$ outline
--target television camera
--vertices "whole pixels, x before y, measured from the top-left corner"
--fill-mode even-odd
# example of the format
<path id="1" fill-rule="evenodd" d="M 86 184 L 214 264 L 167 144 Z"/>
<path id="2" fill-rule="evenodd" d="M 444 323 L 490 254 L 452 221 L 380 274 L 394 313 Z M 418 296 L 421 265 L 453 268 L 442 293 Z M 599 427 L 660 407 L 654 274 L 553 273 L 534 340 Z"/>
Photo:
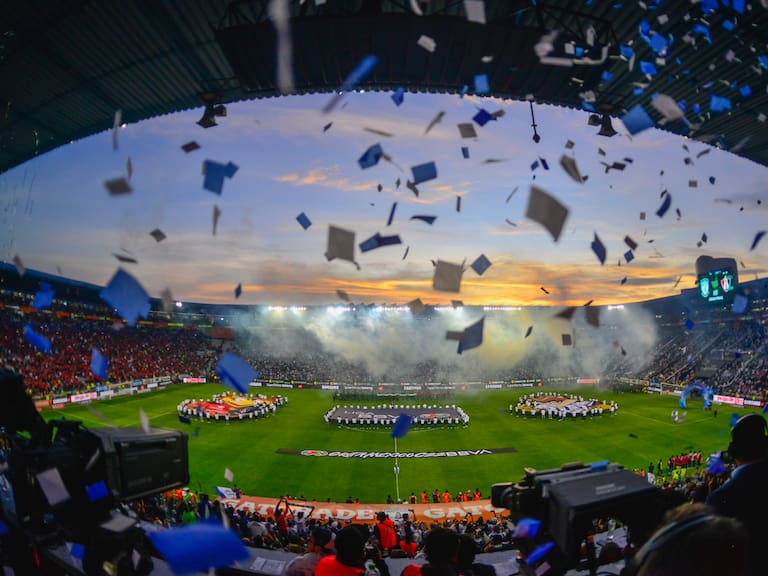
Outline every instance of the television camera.
<path id="1" fill-rule="evenodd" d="M 549 575 L 563 574 L 570 569 L 589 570 L 590 574 L 597 574 L 598 562 L 595 544 L 596 533 L 600 532 L 603 521 L 612 526 L 618 521 L 627 528 L 625 552 L 639 546 L 649 538 L 666 510 L 680 503 L 675 494 L 667 494 L 648 482 L 646 478 L 639 476 L 617 464 L 610 464 L 606 461 L 588 465 L 577 463 L 565 464 L 557 469 L 539 471 L 526 467 L 524 479 L 515 483 L 499 483 L 492 486 L 492 505 L 510 510 L 512 519 L 532 518 L 541 522 L 535 541 L 553 540 L 555 546 L 545 559 L 550 566 Z M 528 574 L 538 573 L 535 566 L 522 562 L 520 567 Z M 519 542 L 522 552 L 528 552 L 534 547 L 532 542 Z"/>
<path id="2" fill-rule="evenodd" d="M 154 495 L 188 484 L 188 436 L 181 431 L 153 428 L 146 432 L 140 428 L 111 428 L 87 429 L 78 421 L 62 419 L 45 422 L 25 390 L 22 377 L 7 370 L 0 370 L 0 390 L 4 391 L 0 411 L 0 518 L 7 531 L 3 538 L 3 564 L 12 567 L 16 574 L 76 574 L 120 576 L 147 575 L 154 569 L 149 553 L 150 547 L 137 519 L 127 514 L 124 504 L 132 500 Z M 83 551 L 81 562 L 74 562 L 75 550 Z"/>

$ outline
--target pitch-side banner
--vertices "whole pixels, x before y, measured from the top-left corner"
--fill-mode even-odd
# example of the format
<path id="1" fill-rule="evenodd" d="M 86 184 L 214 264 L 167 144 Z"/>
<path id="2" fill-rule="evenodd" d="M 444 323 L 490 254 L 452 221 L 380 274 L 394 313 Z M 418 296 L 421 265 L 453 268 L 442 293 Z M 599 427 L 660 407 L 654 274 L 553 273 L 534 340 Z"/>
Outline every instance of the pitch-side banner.
<path id="1" fill-rule="evenodd" d="M 376 504 L 352 504 L 308 501 L 300 504 L 314 507 L 311 517 L 317 519 L 334 519 L 365 523 L 375 521 L 377 511 L 384 511 L 392 518 L 399 518 L 404 513 L 408 513 L 413 520 L 428 522 L 436 520 L 455 519 L 461 520 L 469 514 L 476 519 L 481 516 L 486 520 L 508 511 L 504 509 L 493 507 L 490 500 L 476 500 L 476 501 L 433 504 L 406 504 L 398 505 Z M 242 495 L 240 499 L 223 499 L 222 502 L 239 510 L 243 509 L 266 516 L 273 515 L 277 503 L 276 499 L 247 496 Z"/>
<path id="2" fill-rule="evenodd" d="M 280 454 L 304 456 L 309 457 L 322 457 L 356 459 L 392 459 L 396 458 L 405 459 L 416 458 L 414 459 L 429 458 L 450 458 L 487 455 L 506 453 L 513 453 L 517 451 L 514 447 L 505 447 L 503 448 L 494 448 L 471 450 L 463 450 L 424 452 L 372 452 L 354 451 L 350 452 L 338 451 L 330 451 L 311 449 L 300 450 L 281 448 L 277 449 L 276 453 Z"/>

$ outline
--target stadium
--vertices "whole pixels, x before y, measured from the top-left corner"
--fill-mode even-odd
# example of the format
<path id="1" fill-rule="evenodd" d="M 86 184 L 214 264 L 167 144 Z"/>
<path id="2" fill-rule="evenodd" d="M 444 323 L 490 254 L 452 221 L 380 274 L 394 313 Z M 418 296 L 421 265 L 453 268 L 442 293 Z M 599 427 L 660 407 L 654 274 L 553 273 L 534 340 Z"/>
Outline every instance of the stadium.
<path id="1" fill-rule="evenodd" d="M 218 568 L 220 574 L 280 574 L 326 530 L 337 536 L 345 524 L 368 526 L 367 549 L 385 555 L 369 573 L 398 573 L 423 556 L 430 531 L 444 527 L 473 537 L 477 560 L 495 567 L 495 574 L 596 574 L 597 563 L 629 563 L 630 554 L 611 557 L 614 538 L 636 551 L 677 503 L 703 503 L 741 467 L 728 451 L 737 421 L 768 412 L 768 285 L 765 252 L 765 93 L 743 79 L 767 63 L 718 29 L 707 42 L 676 7 L 655 24 L 627 9 L 612 26 L 613 8 L 486 2 L 285 2 L 201 2 L 184 17 L 165 1 L 156 22 L 141 3 L 20 11 L 0 62 L 19 85 L 1 80 L 8 134 L 0 139 L 0 196 L 3 224 L 0 264 L 0 358 L 9 401 L 3 409 L 0 473 L 17 504 L 2 509 L 0 527 L 33 553 L 14 556 L 10 539 L 0 545 L 3 565 L 27 569 L 43 555 L 43 573 L 103 574 L 107 563 L 132 554 L 135 573 L 161 574 Z M 718 49 L 742 79 L 702 84 L 710 110 L 701 113 L 687 84 L 712 76 L 705 53 Z M 137 50 L 129 55 L 77 31 L 119 16 L 127 25 L 115 36 Z M 715 9 L 706 2 L 691 9 L 698 20 L 716 15 L 727 32 L 739 3 Z M 393 519 L 397 545 L 384 547 L 376 519 L 381 512 Z M 176 544 L 189 527 L 201 528 L 199 555 Z M 416 52 L 371 38 L 398 38 L 405 21 Z M 741 24 L 751 30 L 766 26 L 766 10 L 756 6 Z M 285 42 L 295 47 L 291 89 L 285 87 Z M 52 44 L 30 42 L 39 16 Z M 275 60 L 275 71 L 241 56 L 249 53 Z M 686 48 L 698 53 L 687 70 L 670 71 L 685 62 Z M 741 170 L 743 191 L 723 182 Z M 123 528 L 103 530 L 107 518 L 122 518 Z M 142 46 L 131 38 L 130 27 L 147 35 Z M 202 181 L 205 198 L 188 196 Z M 456 565 L 451 574 L 480 574 Z M 521 35 L 509 41 L 508 25 Z"/>

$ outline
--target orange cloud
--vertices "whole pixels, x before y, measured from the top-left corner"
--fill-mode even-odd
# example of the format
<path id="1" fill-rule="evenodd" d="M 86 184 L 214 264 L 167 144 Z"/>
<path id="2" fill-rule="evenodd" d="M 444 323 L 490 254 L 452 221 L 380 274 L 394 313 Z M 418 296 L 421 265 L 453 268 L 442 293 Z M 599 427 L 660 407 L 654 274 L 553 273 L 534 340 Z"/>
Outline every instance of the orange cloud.
<path id="1" fill-rule="evenodd" d="M 354 271 L 347 277 L 328 277 L 328 270 L 318 267 L 297 269 L 275 261 L 264 265 L 269 272 L 259 279 L 243 284 L 243 295 L 238 303 L 247 304 L 325 304 L 337 302 L 336 290 L 345 290 L 354 301 L 382 304 L 403 304 L 417 298 L 429 304 L 446 304 L 453 300 L 461 300 L 468 305 L 549 306 L 579 306 L 592 299 L 595 305 L 630 303 L 676 294 L 684 287 L 689 287 L 693 277 L 686 269 L 671 265 L 651 265 L 621 268 L 575 265 L 551 265 L 529 262 L 496 262 L 482 278 L 469 269 L 464 273 L 460 294 L 433 291 L 431 275 L 404 275 L 402 270 L 394 270 L 386 277 L 375 280 L 355 278 Z M 234 303 L 233 286 L 213 282 L 199 284 L 189 299 L 220 303 Z M 682 274 L 683 280 L 676 288 L 675 283 Z M 622 285 L 621 280 L 626 275 L 628 280 Z"/>
<path id="2" fill-rule="evenodd" d="M 374 182 L 354 183 L 348 178 L 338 177 L 340 170 L 338 166 L 314 168 L 302 173 L 290 173 L 276 176 L 272 179 L 278 182 L 290 183 L 299 186 L 320 186 L 345 191 L 357 192 L 375 189 L 378 183 Z"/>

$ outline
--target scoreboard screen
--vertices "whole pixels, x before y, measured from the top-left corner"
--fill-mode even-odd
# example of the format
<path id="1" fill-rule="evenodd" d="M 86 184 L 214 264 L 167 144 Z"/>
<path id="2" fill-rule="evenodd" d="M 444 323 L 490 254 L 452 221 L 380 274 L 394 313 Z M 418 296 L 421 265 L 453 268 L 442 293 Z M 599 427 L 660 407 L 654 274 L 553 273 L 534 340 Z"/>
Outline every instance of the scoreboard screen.
<path id="1" fill-rule="evenodd" d="M 736 286 L 733 271 L 726 269 L 713 270 L 703 274 L 699 275 L 699 293 L 702 298 L 708 302 L 717 302 L 722 301 L 732 296 Z"/>

